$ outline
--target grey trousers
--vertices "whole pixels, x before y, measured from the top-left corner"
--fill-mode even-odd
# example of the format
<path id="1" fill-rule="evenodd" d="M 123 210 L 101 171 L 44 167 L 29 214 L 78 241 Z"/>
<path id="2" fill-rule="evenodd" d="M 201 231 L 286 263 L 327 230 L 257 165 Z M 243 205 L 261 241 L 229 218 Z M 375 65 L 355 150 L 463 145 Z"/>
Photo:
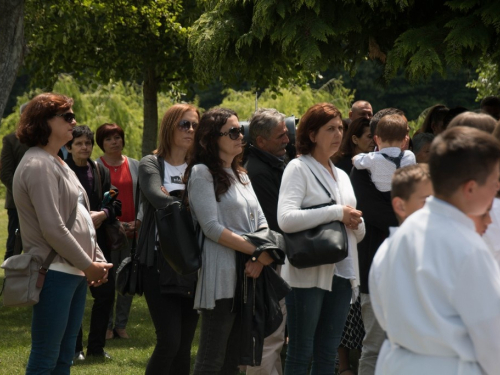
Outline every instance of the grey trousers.
<path id="1" fill-rule="evenodd" d="M 379 324 L 375 316 L 372 306 L 369 294 L 360 293 L 361 303 L 361 311 L 365 332 L 365 336 L 363 340 L 363 346 L 361 356 L 359 362 L 358 375 L 374 375 L 379 352 L 386 337 L 385 333 Z"/>

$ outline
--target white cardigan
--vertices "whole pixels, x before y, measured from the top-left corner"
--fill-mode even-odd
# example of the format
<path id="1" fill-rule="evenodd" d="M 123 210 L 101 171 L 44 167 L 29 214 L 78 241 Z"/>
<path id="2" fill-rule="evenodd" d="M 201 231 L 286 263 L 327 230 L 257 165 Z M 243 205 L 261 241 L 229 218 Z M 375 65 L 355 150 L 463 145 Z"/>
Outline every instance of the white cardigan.
<path id="1" fill-rule="evenodd" d="M 284 232 L 291 233 L 313 228 L 319 225 L 343 218 L 343 206 L 348 205 L 356 208 L 356 198 L 349 178 L 345 172 L 337 168 L 330 162 L 337 184 L 333 182 L 326 169 L 310 155 L 304 155 L 294 160 L 287 165 L 282 178 L 278 204 L 278 224 Z M 326 290 L 331 291 L 333 276 L 339 272 L 335 268 L 342 269 L 340 276 L 350 278 L 353 289 L 359 285 L 359 273 L 357 247 L 357 243 L 363 239 L 365 232 L 364 220 L 355 231 L 347 228 L 349 253 L 347 258 L 337 264 L 329 264 L 302 269 L 298 269 L 286 262 L 281 271 L 281 275 L 292 287 L 303 288 L 317 287 Z M 331 202 L 329 197 L 313 175 L 311 170 L 328 190 L 338 204 L 311 210 L 302 210 L 304 208 Z"/>

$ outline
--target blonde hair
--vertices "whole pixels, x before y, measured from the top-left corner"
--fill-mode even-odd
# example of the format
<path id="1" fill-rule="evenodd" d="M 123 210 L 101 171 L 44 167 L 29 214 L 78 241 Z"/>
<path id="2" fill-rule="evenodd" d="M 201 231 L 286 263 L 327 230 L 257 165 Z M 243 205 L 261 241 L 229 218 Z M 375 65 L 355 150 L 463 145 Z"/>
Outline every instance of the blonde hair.
<path id="1" fill-rule="evenodd" d="M 189 111 L 192 111 L 196 113 L 199 121 L 200 116 L 199 112 L 197 108 L 191 105 L 187 104 L 175 104 L 166 111 L 162 119 L 159 132 L 159 141 L 158 148 L 153 152 L 163 158 L 170 154 L 172 147 L 172 143 L 174 135 L 175 130 L 179 122 L 185 113 Z"/>

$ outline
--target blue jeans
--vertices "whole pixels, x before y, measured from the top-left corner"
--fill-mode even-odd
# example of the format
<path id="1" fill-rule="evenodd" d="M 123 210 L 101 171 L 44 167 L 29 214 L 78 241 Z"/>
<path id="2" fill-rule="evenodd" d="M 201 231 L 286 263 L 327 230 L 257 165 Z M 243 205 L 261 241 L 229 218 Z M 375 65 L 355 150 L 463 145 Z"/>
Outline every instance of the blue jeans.
<path id="1" fill-rule="evenodd" d="M 311 375 L 333 375 L 335 371 L 335 362 L 336 354 L 350 306 L 350 300 L 352 292 L 350 281 L 334 275 L 331 292 L 317 288 L 294 288 L 286 297 L 287 319 L 289 342 L 285 364 L 285 375 L 306 375 L 312 358 Z"/>
<path id="2" fill-rule="evenodd" d="M 48 374 L 57 375 L 70 374 L 70 368 L 74 354 L 77 335 L 82 322 L 84 311 L 87 287 L 86 277 L 49 270 L 46 276 L 45 282 L 40 295 L 40 302 L 33 306 L 32 329 L 32 347 L 27 367 L 26 374 Z"/>

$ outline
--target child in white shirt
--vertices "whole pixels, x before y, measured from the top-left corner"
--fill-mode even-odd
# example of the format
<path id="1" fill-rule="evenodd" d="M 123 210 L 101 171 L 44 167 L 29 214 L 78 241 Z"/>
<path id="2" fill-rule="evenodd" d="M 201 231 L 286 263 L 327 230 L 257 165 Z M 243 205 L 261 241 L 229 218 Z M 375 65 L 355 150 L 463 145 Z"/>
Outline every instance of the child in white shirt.
<path id="1" fill-rule="evenodd" d="M 384 116 L 380 121 L 377 126 L 375 131 L 374 140 L 378 147 L 379 151 L 359 154 L 353 157 L 353 164 L 356 169 L 366 169 L 370 172 L 372 181 L 380 192 L 389 192 L 391 189 L 391 182 L 394 172 L 401 167 L 411 165 L 416 163 L 415 156 L 410 150 L 403 151 L 402 149 L 408 140 L 408 127 L 406 119 L 402 116 L 396 114 Z"/>

